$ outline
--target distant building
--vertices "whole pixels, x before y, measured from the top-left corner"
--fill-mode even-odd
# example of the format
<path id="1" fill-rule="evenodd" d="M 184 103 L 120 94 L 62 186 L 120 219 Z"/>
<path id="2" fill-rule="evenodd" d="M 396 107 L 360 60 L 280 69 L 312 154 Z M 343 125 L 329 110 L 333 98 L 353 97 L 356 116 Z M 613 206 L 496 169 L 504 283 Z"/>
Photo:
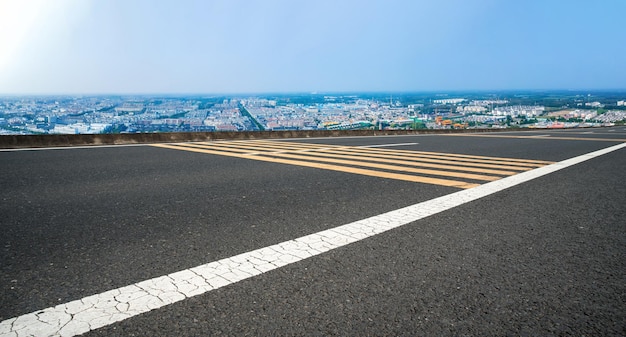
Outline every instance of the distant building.
<path id="1" fill-rule="evenodd" d="M 546 108 L 542 106 L 508 106 L 506 107 L 498 107 L 493 110 L 492 114 L 498 116 L 509 116 L 516 117 L 522 115 L 528 117 L 535 117 L 543 114 Z"/>
<path id="2" fill-rule="evenodd" d="M 235 132 L 238 131 L 237 127 L 233 125 L 229 124 L 220 124 L 216 126 L 216 129 L 220 131 L 231 131 Z"/>
<path id="3" fill-rule="evenodd" d="M 143 103 L 139 102 L 126 102 L 120 106 L 114 108 L 115 111 L 119 113 L 142 112 L 145 107 Z"/>
<path id="4" fill-rule="evenodd" d="M 482 113 L 488 110 L 487 109 L 487 108 L 483 106 L 477 105 L 470 105 L 468 106 L 458 107 L 457 110 L 457 112 L 464 113 Z"/>
<path id="5" fill-rule="evenodd" d="M 467 99 L 461 98 L 454 98 L 452 99 L 442 99 L 434 100 L 433 103 L 438 104 L 458 104 L 463 102 Z"/>
<path id="6" fill-rule="evenodd" d="M 507 100 L 475 100 L 470 103 L 473 105 L 487 106 L 491 105 L 500 105 L 509 103 L 509 101 Z"/>
<path id="7" fill-rule="evenodd" d="M 604 106 L 604 105 L 599 102 L 595 101 L 597 102 L 589 102 L 585 103 L 585 106 L 597 108 L 600 108 Z"/>

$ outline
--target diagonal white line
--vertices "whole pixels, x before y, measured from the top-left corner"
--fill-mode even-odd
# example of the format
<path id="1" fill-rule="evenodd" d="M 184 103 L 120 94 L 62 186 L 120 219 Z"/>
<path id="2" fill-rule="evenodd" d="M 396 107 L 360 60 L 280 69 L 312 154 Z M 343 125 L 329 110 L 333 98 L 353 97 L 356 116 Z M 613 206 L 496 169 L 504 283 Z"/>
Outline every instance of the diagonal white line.
<path id="1" fill-rule="evenodd" d="M 224 259 L 130 285 L 6 320 L 0 323 L 0 336 L 74 336 L 183 300 L 281 267 L 361 240 L 467 203 L 568 167 L 626 147 L 626 143 L 617 145 L 478 186 L 365 219 Z"/>
<path id="2" fill-rule="evenodd" d="M 376 145 L 358 146 L 354 146 L 357 148 L 371 148 L 388 147 L 405 146 L 412 145 L 416 145 L 419 143 L 398 143 L 394 144 L 382 144 Z"/>

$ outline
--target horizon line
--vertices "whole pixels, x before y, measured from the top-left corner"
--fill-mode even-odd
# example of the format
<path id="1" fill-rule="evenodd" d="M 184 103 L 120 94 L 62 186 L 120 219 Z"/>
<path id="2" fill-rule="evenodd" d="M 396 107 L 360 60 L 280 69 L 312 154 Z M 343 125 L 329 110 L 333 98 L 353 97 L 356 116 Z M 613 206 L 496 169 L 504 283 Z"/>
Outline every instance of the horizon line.
<path id="1" fill-rule="evenodd" d="M 438 90 L 434 89 L 424 90 L 364 90 L 344 91 L 340 90 L 334 91 L 322 91 L 318 90 L 308 91 L 280 91 L 236 92 L 174 92 L 114 93 L 98 92 L 86 93 L 0 93 L 0 97 L 19 97 L 66 96 L 74 97 L 79 96 L 181 96 L 238 96 L 271 95 L 311 95 L 334 94 L 346 95 L 363 94 L 385 94 L 389 93 L 406 94 L 429 94 L 452 93 L 522 93 L 545 92 L 581 92 L 626 93 L 626 88 L 607 88 L 605 89 L 595 88 L 593 89 L 458 89 Z"/>

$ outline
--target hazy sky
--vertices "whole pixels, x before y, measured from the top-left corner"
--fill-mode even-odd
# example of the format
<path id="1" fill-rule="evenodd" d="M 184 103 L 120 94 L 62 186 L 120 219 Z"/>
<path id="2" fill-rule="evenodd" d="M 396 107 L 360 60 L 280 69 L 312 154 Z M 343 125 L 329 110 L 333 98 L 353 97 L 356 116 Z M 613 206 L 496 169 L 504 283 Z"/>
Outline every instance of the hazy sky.
<path id="1" fill-rule="evenodd" d="M 0 0 L 0 94 L 167 93 L 231 93 L 254 92 L 481 90 L 521 89 L 626 89 L 626 0 L 279 0 Z"/>

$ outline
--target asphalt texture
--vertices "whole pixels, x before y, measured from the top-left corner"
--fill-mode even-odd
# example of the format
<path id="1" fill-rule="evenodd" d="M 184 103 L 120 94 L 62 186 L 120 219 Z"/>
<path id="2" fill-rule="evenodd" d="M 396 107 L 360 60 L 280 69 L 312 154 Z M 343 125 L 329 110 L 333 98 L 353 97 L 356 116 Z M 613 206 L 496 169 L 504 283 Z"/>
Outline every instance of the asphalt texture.
<path id="1" fill-rule="evenodd" d="M 88 333 L 94 336 L 261 335 L 626 335 L 626 151 L 622 149 L 379 235 Z M 309 234 L 458 191 L 459 189 L 272 163 L 143 146 L 0 152 L 0 242 L 2 249 L 0 269 L 0 316 L 1 320 Z M 509 138 L 445 136 L 440 135 L 312 139 L 287 141 L 358 146 L 409 143 L 392 149 L 412 150 L 559 161 L 614 145 L 617 141 L 601 141 L 597 138 L 626 139 L 626 130 L 621 127 L 586 131 L 537 131 L 538 138 Z M 557 140 L 549 137 L 592 138 L 597 140 Z"/>

